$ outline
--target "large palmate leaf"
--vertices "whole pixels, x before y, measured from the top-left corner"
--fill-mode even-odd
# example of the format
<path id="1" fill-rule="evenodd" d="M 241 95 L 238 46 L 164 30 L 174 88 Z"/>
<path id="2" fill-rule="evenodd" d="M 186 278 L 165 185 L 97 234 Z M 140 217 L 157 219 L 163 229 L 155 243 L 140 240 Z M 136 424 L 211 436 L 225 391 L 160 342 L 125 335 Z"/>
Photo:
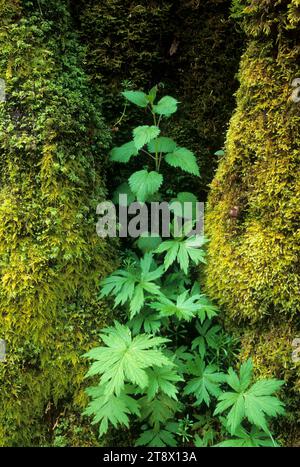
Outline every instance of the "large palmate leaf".
<path id="1" fill-rule="evenodd" d="M 163 447 L 177 447 L 177 442 L 174 436 L 176 433 L 178 428 L 178 424 L 170 422 L 164 427 L 158 430 L 152 429 L 145 430 L 138 439 L 135 444 L 135 446 Z"/>
<path id="2" fill-rule="evenodd" d="M 94 348 L 83 356 L 95 361 L 91 366 L 86 376 L 90 376 L 101 375 L 100 385 L 104 387 L 104 395 L 109 398 L 114 394 L 118 397 L 124 389 L 125 381 L 136 385 L 143 389 L 148 385 L 149 381 L 147 373 L 144 369 L 155 366 L 172 366 L 172 363 L 161 351 L 154 348 L 168 341 L 168 339 L 157 337 L 152 337 L 143 333 L 133 338 L 129 328 L 115 321 L 114 327 L 105 328 L 100 335 L 105 346 Z"/>
<path id="3" fill-rule="evenodd" d="M 101 291 L 100 298 L 111 295 L 115 296 L 115 307 L 119 305 L 123 305 L 130 300 L 130 304 L 129 308 L 131 313 L 130 317 L 133 318 L 143 307 L 145 300 L 145 293 L 152 295 L 159 295 L 161 294 L 159 285 L 155 283 L 164 273 L 164 266 L 156 267 L 151 253 L 146 253 L 137 265 L 133 269 L 132 267 L 127 270 L 121 269 L 117 270 L 105 279 L 101 281 Z"/>
<path id="4" fill-rule="evenodd" d="M 100 437 L 108 431 L 109 423 L 116 427 L 120 424 L 129 427 L 129 414 L 133 414 L 140 416 L 139 404 L 134 398 L 129 395 L 131 392 L 129 388 L 125 387 L 123 391 L 117 396 L 113 394 L 108 399 L 105 394 L 105 390 L 104 386 L 97 386 L 95 387 L 91 387 L 86 390 L 87 393 L 92 399 L 84 413 L 84 415 L 93 416 L 93 424 L 100 423 L 99 432 Z"/>
<path id="5" fill-rule="evenodd" d="M 166 162 L 173 167 L 179 168 L 184 171 L 196 176 L 200 176 L 199 168 L 197 162 L 195 155 L 189 150 L 183 147 L 177 147 L 175 150 L 167 154 L 165 158 Z"/>
<path id="6" fill-rule="evenodd" d="M 170 96 L 164 96 L 158 101 L 157 105 L 154 105 L 153 108 L 154 112 L 159 115 L 167 116 L 167 117 L 176 112 L 177 110 L 177 106 L 179 102 L 174 98 Z"/>
<path id="7" fill-rule="evenodd" d="M 241 366 L 239 376 L 231 367 L 226 378 L 227 383 L 234 391 L 225 392 L 219 395 L 219 402 L 214 413 L 216 415 L 225 412 L 230 408 L 227 416 L 228 428 L 233 435 L 245 417 L 249 422 L 262 429 L 264 432 L 269 433 L 268 423 L 265 416 L 273 417 L 284 413 L 284 407 L 282 402 L 272 394 L 279 390 L 284 382 L 275 379 L 259 380 L 250 387 L 253 370 L 253 366 L 250 359 Z"/>
<path id="8" fill-rule="evenodd" d="M 241 425 L 237 430 L 235 434 L 236 438 L 225 440 L 217 444 L 216 447 L 279 447 L 279 445 L 265 433 L 253 426 L 250 432 L 246 431 Z"/>
<path id="9" fill-rule="evenodd" d="M 189 321 L 193 318 L 199 315 L 199 311 L 201 310 L 202 299 L 202 295 L 196 294 L 191 296 L 187 290 L 180 294 L 177 298 L 175 302 L 164 296 L 160 295 L 157 301 L 150 303 L 149 306 L 159 312 L 161 317 L 172 316 L 176 316 L 180 320 L 184 320 Z"/>
<path id="10" fill-rule="evenodd" d="M 178 400 L 173 399 L 167 395 L 162 393 L 153 398 L 150 402 L 147 396 L 143 397 L 139 399 L 139 403 L 141 407 L 141 416 L 143 420 L 145 419 L 149 420 L 149 423 L 155 428 L 153 429 L 159 430 L 160 426 L 164 424 L 169 420 L 174 418 L 174 414 L 179 410 L 180 410 L 182 406 Z"/>
<path id="11" fill-rule="evenodd" d="M 153 126 L 143 125 L 145 126 L 140 126 L 135 128 L 133 131 L 133 139 L 137 150 L 141 149 L 144 145 L 148 143 L 153 139 L 157 137 L 160 133 L 160 129 L 156 126 L 152 125 Z"/>
<path id="12" fill-rule="evenodd" d="M 188 372 L 196 377 L 190 380 L 187 384 L 184 390 L 184 394 L 187 395 L 193 394 L 196 399 L 195 405 L 200 405 L 203 401 L 208 407 L 210 404 L 211 396 L 218 397 L 221 392 L 220 384 L 225 381 L 225 375 L 218 371 L 218 367 L 214 365 L 210 365 L 206 366 L 204 361 L 197 356 L 194 361 L 188 363 Z"/>
<path id="13" fill-rule="evenodd" d="M 122 145 L 123 146 L 113 148 L 110 153 L 110 160 L 115 162 L 119 162 L 126 163 L 129 161 L 132 156 L 136 156 L 138 154 L 138 150 L 137 150 L 133 141 L 128 142 Z"/>
<path id="14" fill-rule="evenodd" d="M 141 170 L 132 174 L 129 179 L 129 184 L 132 191 L 136 196 L 138 201 L 145 202 L 150 195 L 152 195 L 158 191 L 163 181 L 163 176 L 159 173 L 155 171 L 148 172 L 147 170 Z"/>
<path id="15" fill-rule="evenodd" d="M 161 136 L 163 137 L 154 138 L 148 145 L 148 151 L 152 153 L 168 153 L 174 151 L 176 147 L 176 143 L 170 138 Z"/>
<path id="16" fill-rule="evenodd" d="M 125 91 L 121 93 L 127 100 L 133 103 L 138 106 L 143 108 L 147 107 L 147 106 L 149 102 L 148 97 L 144 92 L 140 91 Z"/>
<path id="17" fill-rule="evenodd" d="M 159 391 L 163 393 L 176 400 L 177 400 L 177 395 L 178 390 L 174 383 L 178 382 L 183 380 L 177 373 L 174 365 L 169 367 L 166 366 L 162 367 L 158 367 L 154 366 L 148 369 L 147 372 L 149 383 L 147 389 L 147 396 L 149 400 L 152 400 Z"/>
<path id="18" fill-rule="evenodd" d="M 197 266 L 200 262 L 205 263 L 205 253 L 201 248 L 205 242 L 204 236 L 193 236 L 186 239 L 176 239 L 168 240 L 160 244 L 158 248 L 155 251 L 155 253 L 166 253 L 164 260 L 164 265 L 167 270 L 176 260 L 179 264 L 181 269 L 187 274 L 190 261 L 192 261 Z"/>
<path id="19" fill-rule="evenodd" d="M 206 353 L 207 348 L 216 349 L 218 346 L 218 342 L 217 335 L 221 328 L 218 324 L 213 326 L 210 320 L 206 320 L 201 326 L 198 322 L 196 325 L 196 329 L 199 335 L 199 336 L 192 341 L 192 350 L 198 349 L 200 355 L 203 360 Z"/>

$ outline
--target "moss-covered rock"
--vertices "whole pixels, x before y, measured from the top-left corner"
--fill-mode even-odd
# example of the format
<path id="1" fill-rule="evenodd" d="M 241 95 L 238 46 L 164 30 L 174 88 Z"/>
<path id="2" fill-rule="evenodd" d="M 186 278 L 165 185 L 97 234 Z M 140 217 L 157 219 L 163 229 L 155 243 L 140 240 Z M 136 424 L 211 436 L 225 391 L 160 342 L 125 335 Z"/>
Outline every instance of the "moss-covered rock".
<path id="1" fill-rule="evenodd" d="M 293 79 L 300 77 L 299 61 L 300 57 L 300 5 L 298 1 L 273 2 L 267 1 L 253 2 L 248 1 L 235 2 L 235 15 L 241 19 L 248 37 L 247 48 L 242 58 L 240 69 L 240 87 L 237 93 L 237 108 L 231 120 L 226 143 L 226 153 L 220 164 L 216 175 L 212 183 L 206 220 L 206 231 L 210 238 L 206 285 L 208 293 L 223 307 L 225 321 L 228 327 L 242 336 L 242 358 L 250 354 L 256 363 L 257 371 L 260 375 L 272 375 L 286 379 L 288 386 L 284 392 L 289 406 L 289 428 L 284 428 L 286 437 L 296 438 L 299 409 L 294 406 L 299 397 L 300 365 L 292 361 L 292 340 L 300 334 L 300 295 L 299 256 L 300 246 L 299 213 L 300 105 L 291 99 Z"/>
<path id="2" fill-rule="evenodd" d="M 91 91 L 86 77 L 81 67 L 85 54 L 72 30 L 68 1 L 42 1 L 36 2 L 0 0 L 0 75 L 6 82 L 6 101 L 0 104 L 0 336 L 7 344 L 6 362 L 0 362 L 0 446 L 22 446 L 42 444 L 54 425 L 61 403 L 72 400 L 73 408 L 83 405 L 82 381 L 85 370 L 80 355 L 96 341 L 96 332 L 106 323 L 110 311 L 96 299 L 98 279 L 111 269 L 111 249 L 95 233 L 95 205 L 106 196 L 103 181 L 107 148 L 110 141 L 109 133 L 99 114 L 101 103 Z"/>

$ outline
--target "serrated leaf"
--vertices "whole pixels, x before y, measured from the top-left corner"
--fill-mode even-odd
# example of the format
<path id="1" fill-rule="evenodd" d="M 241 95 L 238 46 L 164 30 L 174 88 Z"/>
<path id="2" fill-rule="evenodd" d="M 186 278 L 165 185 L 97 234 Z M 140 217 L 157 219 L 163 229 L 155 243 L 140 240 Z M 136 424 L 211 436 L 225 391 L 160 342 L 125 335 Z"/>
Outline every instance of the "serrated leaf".
<path id="1" fill-rule="evenodd" d="M 276 397 L 271 395 L 280 388 L 283 382 L 274 379 L 268 380 L 261 380 L 249 387 L 252 374 L 252 362 L 247 361 L 241 367 L 239 376 L 230 367 L 226 380 L 227 382 L 235 392 L 228 392 L 222 393 L 219 397 L 219 402 L 214 413 L 216 415 L 222 413 L 230 408 L 230 410 L 227 416 L 227 422 L 230 431 L 233 435 L 244 418 L 247 418 L 249 422 L 262 429 L 264 432 L 269 433 L 269 430 L 266 416 L 274 417 L 284 413 L 283 403 Z"/>
<path id="2" fill-rule="evenodd" d="M 172 152 L 167 154 L 165 158 L 166 162 L 173 167 L 178 168 L 184 171 L 196 176 L 200 176 L 199 167 L 198 167 L 196 158 L 192 152 L 184 147 L 179 147 L 181 148 L 177 148 Z"/>
<path id="3" fill-rule="evenodd" d="M 101 384 L 104 388 L 104 395 L 108 398 L 114 394 L 119 397 L 125 386 L 125 381 L 136 385 L 143 389 L 148 385 L 148 377 L 145 369 L 154 366 L 172 366 L 172 363 L 160 350 L 152 349 L 168 341 L 167 339 L 158 337 L 152 337 L 143 333 L 133 338 L 129 328 L 115 321 L 114 327 L 105 328 L 100 335 L 105 345 L 100 347 L 95 348 L 85 354 L 85 357 L 95 361 L 91 366 L 86 376 L 90 376 L 101 375 Z"/>
<path id="4" fill-rule="evenodd" d="M 154 251 L 157 247 L 161 244 L 162 240 L 159 234 L 152 234 L 148 232 L 144 232 L 140 237 L 137 242 L 137 245 L 141 251 L 146 252 Z"/>
<path id="5" fill-rule="evenodd" d="M 148 151 L 152 153 L 166 153 L 174 151 L 176 147 L 176 143 L 170 138 L 161 136 L 163 137 L 154 138 L 148 145 Z"/>
<path id="6" fill-rule="evenodd" d="M 108 424 L 111 423 L 115 428 L 119 425 L 124 425 L 129 428 L 129 414 L 134 414 L 140 417 L 140 411 L 138 402 L 129 395 L 126 387 L 118 396 L 112 395 L 108 398 L 106 396 L 104 387 L 98 386 L 96 387 L 91 387 L 86 390 L 87 393 L 92 399 L 87 408 L 83 414 L 89 416 L 93 416 L 93 424 L 100 423 L 99 432 L 100 437 L 104 435 L 108 430 Z"/>
<path id="7" fill-rule="evenodd" d="M 163 275 L 164 271 L 163 266 L 153 269 L 155 266 L 151 253 L 146 253 L 142 259 L 137 263 L 135 267 L 128 270 L 119 269 L 114 272 L 108 277 L 101 281 L 101 291 L 100 298 L 112 295 L 115 297 L 115 307 L 120 304 L 123 305 L 129 301 L 130 305 L 131 319 L 140 311 L 144 304 L 145 300 L 145 293 L 152 295 L 159 295 L 161 294 L 159 285 L 154 282 Z"/>
<path id="8" fill-rule="evenodd" d="M 110 153 L 110 160 L 116 162 L 126 163 L 130 160 L 132 156 L 136 156 L 138 154 L 138 150 L 137 150 L 133 141 L 128 142 L 122 145 L 123 146 L 113 148 Z"/>
<path id="9" fill-rule="evenodd" d="M 190 261 L 197 265 L 201 262 L 205 263 L 204 255 L 205 256 L 204 250 L 200 249 L 203 244 L 203 236 L 194 236 L 186 239 L 177 239 L 169 240 L 162 242 L 159 246 L 155 251 L 155 253 L 167 253 L 164 259 L 164 263 L 166 270 L 177 260 L 181 268 L 185 274 L 187 274 Z"/>
<path id="10" fill-rule="evenodd" d="M 152 126 L 144 125 L 145 126 L 140 126 L 135 128 L 133 131 L 133 139 L 137 150 L 141 149 L 144 145 L 148 143 L 153 139 L 157 137 L 160 133 L 160 129 L 156 126 Z"/>
<path id="11" fill-rule="evenodd" d="M 156 430 L 152 429 L 144 431 L 140 436 L 134 445 L 137 446 L 162 447 L 177 447 L 177 442 L 174 436 L 176 433 L 176 428 L 174 428 L 175 423 L 169 423 L 162 429 Z"/>
<path id="12" fill-rule="evenodd" d="M 159 115 L 167 116 L 167 117 L 176 112 L 177 110 L 177 106 L 179 102 L 174 98 L 170 96 L 164 96 L 158 101 L 157 105 L 154 105 L 153 108 L 154 112 Z"/>
<path id="13" fill-rule="evenodd" d="M 147 170 L 141 170 L 133 173 L 129 179 L 129 185 L 132 191 L 136 196 L 138 201 L 145 202 L 149 196 L 153 194 L 158 191 L 163 181 L 163 176 L 155 171 L 148 172 Z"/>
<path id="14" fill-rule="evenodd" d="M 201 305 L 201 295 L 189 295 L 189 291 L 185 291 L 178 296 L 175 302 L 164 296 L 160 295 L 157 301 L 150 303 L 149 306 L 159 312 L 161 317 L 172 316 L 176 316 L 180 320 L 184 320 L 189 321 L 196 316 L 199 310 L 199 299 Z"/>
<path id="15" fill-rule="evenodd" d="M 168 420 L 173 419 L 175 413 L 181 408 L 181 404 L 177 401 L 171 398 L 164 393 L 158 394 L 153 400 L 149 401 L 147 396 L 143 397 L 139 401 L 141 408 L 141 416 L 143 420 L 147 419 L 154 428 L 154 429 L 159 430 L 162 423 L 164 425 Z"/>
<path id="16" fill-rule="evenodd" d="M 170 367 L 159 367 L 153 366 L 153 368 L 147 370 L 147 373 L 149 382 L 147 390 L 147 396 L 149 400 L 154 398 L 158 392 L 164 393 L 173 399 L 177 400 L 177 395 L 178 390 L 174 384 L 175 383 L 183 380 L 177 373 L 174 366 Z"/>
<path id="17" fill-rule="evenodd" d="M 112 200 L 114 204 L 119 204 L 123 206 L 127 206 L 133 202 L 136 198 L 136 197 L 132 192 L 128 183 L 129 182 L 125 182 L 120 185 L 117 188 L 114 192 Z M 127 202 L 125 203 L 120 199 L 120 195 L 126 195 L 127 197 Z"/>
<path id="18" fill-rule="evenodd" d="M 200 405 L 203 401 L 208 407 L 210 404 L 211 396 L 218 397 L 221 392 L 220 385 L 225 379 L 225 375 L 217 370 L 219 369 L 214 365 L 210 365 L 206 366 L 204 361 L 197 357 L 196 357 L 195 361 L 188 364 L 188 369 L 189 373 L 197 377 L 192 379 L 186 385 L 184 390 L 184 394 L 187 395 L 193 394 L 196 399 L 195 405 Z"/>
<path id="19" fill-rule="evenodd" d="M 127 100 L 136 105 L 143 108 L 147 107 L 148 103 L 149 103 L 147 95 L 144 92 L 140 91 L 126 91 L 122 92 L 122 94 Z"/>

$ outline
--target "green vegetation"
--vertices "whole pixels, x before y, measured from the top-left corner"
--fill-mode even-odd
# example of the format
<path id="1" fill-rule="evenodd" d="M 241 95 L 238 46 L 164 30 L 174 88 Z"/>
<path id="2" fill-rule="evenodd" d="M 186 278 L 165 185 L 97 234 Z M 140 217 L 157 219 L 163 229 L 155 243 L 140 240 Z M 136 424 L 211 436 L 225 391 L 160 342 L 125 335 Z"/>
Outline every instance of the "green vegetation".
<path id="1" fill-rule="evenodd" d="M 178 446 L 178 433 L 185 441 L 189 439 L 188 433 L 182 433 L 182 417 L 187 417 L 193 430 L 193 414 L 198 412 L 208 420 L 220 414 L 225 414 L 224 428 L 233 436 L 242 436 L 244 445 L 252 445 L 252 436 L 259 429 L 269 435 L 274 446 L 267 419 L 284 413 L 283 404 L 271 394 L 279 390 L 284 382 L 274 379 L 262 379 L 250 386 L 252 378 L 252 363 L 250 359 L 241 366 L 239 377 L 232 368 L 226 369 L 227 358 L 216 361 L 216 350 L 220 342 L 221 326 L 213 325 L 217 310 L 193 280 L 195 276 L 195 266 L 205 262 L 202 246 L 206 240 L 199 234 L 188 235 L 198 219 L 195 215 L 184 223 L 175 235 L 176 227 L 179 217 L 174 215 L 171 225 L 173 240 L 159 240 L 159 244 L 154 245 L 150 233 L 143 239 L 143 249 L 147 246 L 147 252 L 129 251 L 123 262 L 125 267 L 117 270 L 102 281 L 101 297 L 113 296 L 115 309 L 123 306 L 123 314 L 127 321 L 125 325 L 115 321 L 114 326 L 106 328 L 100 334 L 102 345 L 89 351 L 85 356 L 93 361 L 86 377 L 101 376 L 97 385 L 86 389 L 91 401 L 84 414 L 93 416 L 93 424 L 100 423 L 99 436 L 103 436 L 111 425 L 115 428 L 122 424 L 129 428 L 130 416 L 136 416 L 142 421 L 141 432 L 134 445 L 163 446 Z M 194 154 L 184 147 L 178 147 L 175 141 L 163 134 L 164 120 L 177 111 L 177 100 L 168 95 L 157 100 L 157 86 L 147 94 L 140 91 L 124 91 L 123 96 L 138 107 L 148 109 L 152 120 L 151 124 L 135 127 L 132 132 L 133 140 L 111 151 L 111 158 L 119 163 L 128 163 L 131 157 L 138 158 L 145 169 L 133 173 L 127 180 L 134 199 L 144 204 L 152 200 L 154 194 L 163 200 L 172 189 L 164 184 L 163 169 L 168 165 L 199 176 L 199 171 Z M 246 435 L 244 424 L 253 426 L 249 440 Z M 192 327 L 196 329 L 194 339 L 190 339 Z M 224 384 L 230 386 L 230 391 L 225 391 Z M 180 402 L 177 396 L 180 392 Z"/>

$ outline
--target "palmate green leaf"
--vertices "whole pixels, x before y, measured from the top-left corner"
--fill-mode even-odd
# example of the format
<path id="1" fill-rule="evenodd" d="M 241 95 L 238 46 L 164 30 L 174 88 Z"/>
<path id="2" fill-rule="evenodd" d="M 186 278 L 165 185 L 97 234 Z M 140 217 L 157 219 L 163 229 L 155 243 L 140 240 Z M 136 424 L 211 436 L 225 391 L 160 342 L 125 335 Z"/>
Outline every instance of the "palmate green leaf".
<path id="1" fill-rule="evenodd" d="M 138 154 L 138 150 L 137 150 L 133 141 L 128 142 L 122 145 L 123 146 L 113 148 L 110 153 L 110 160 L 115 162 L 128 163 L 132 156 L 136 156 Z"/>
<path id="2" fill-rule="evenodd" d="M 189 291 L 185 291 L 178 296 L 176 302 L 173 301 L 162 295 L 159 296 L 158 300 L 149 304 L 149 306 L 159 312 L 161 317 L 176 316 L 180 320 L 184 320 L 189 321 L 198 315 L 201 306 L 201 302 L 202 296 L 197 294 L 195 295 L 190 295 Z"/>
<path id="3" fill-rule="evenodd" d="M 155 171 L 148 172 L 147 170 L 141 170 L 132 174 L 129 179 L 129 183 L 131 190 L 136 196 L 137 200 L 141 202 L 145 202 L 150 195 L 152 195 L 158 191 L 163 181 L 163 176 Z"/>
<path id="4" fill-rule="evenodd" d="M 138 439 L 135 444 L 135 446 L 163 447 L 177 447 L 177 442 L 174 436 L 177 430 L 178 424 L 170 421 L 165 427 L 158 430 L 149 429 L 143 432 Z"/>
<path id="5" fill-rule="evenodd" d="M 156 295 L 160 295 L 161 294 L 159 285 L 154 282 L 164 274 L 164 267 L 162 266 L 155 268 L 155 264 L 151 253 L 146 253 L 139 263 L 134 269 L 126 270 L 121 269 L 117 270 L 109 276 L 101 281 L 101 291 L 100 298 L 112 295 L 115 297 L 115 307 L 121 304 L 122 305 L 129 301 L 130 303 L 129 308 L 131 313 L 130 318 L 133 318 L 142 308 L 145 302 L 145 294 Z"/>
<path id="6" fill-rule="evenodd" d="M 192 341 L 192 350 L 198 349 L 200 355 L 203 360 L 206 353 L 207 348 L 216 349 L 218 346 L 217 335 L 222 328 L 218 325 L 212 326 L 211 320 L 205 320 L 202 326 L 198 323 L 196 324 L 196 328 L 199 334 L 199 336 Z"/>
<path id="7" fill-rule="evenodd" d="M 192 394 L 196 397 L 196 401 L 195 405 L 200 405 L 203 401 L 208 407 L 210 404 L 211 396 L 218 397 L 221 392 L 220 384 L 225 381 L 225 375 L 221 372 L 218 371 L 218 367 L 214 365 L 210 365 L 206 366 L 204 361 L 197 356 L 193 362 L 189 362 L 187 368 L 189 373 L 197 377 L 190 380 L 185 387 L 184 392 L 185 395 L 189 395 Z"/>
<path id="8" fill-rule="evenodd" d="M 176 144 L 171 138 L 162 136 L 154 139 L 149 143 L 147 147 L 149 152 L 152 153 L 168 153 L 174 151 L 176 147 Z"/>
<path id="9" fill-rule="evenodd" d="M 174 98 L 170 96 L 164 96 L 158 101 L 157 105 L 154 105 L 153 108 L 154 112 L 159 115 L 167 116 L 168 117 L 177 111 L 177 106 L 179 102 Z"/>
<path id="10" fill-rule="evenodd" d="M 274 417 L 284 413 L 284 405 L 278 398 L 271 395 L 275 392 L 278 391 L 284 382 L 275 379 L 261 380 L 250 386 L 253 370 L 251 360 L 247 360 L 241 367 L 239 375 L 230 368 L 226 379 L 227 384 L 236 392 L 226 392 L 221 394 L 218 398 L 219 402 L 214 413 L 216 415 L 224 412 L 231 408 L 227 415 L 228 428 L 233 435 L 245 417 L 251 423 L 262 429 L 264 432 L 269 433 L 268 423 L 265 416 Z"/>
<path id="11" fill-rule="evenodd" d="M 265 433 L 253 426 L 250 433 L 240 426 L 237 430 L 235 434 L 236 438 L 232 439 L 225 440 L 217 444 L 216 447 L 279 447 L 279 445 L 275 442 Z"/>
<path id="12" fill-rule="evenodd" d="M 160 129 L 156 126 L 152 125 L 153 126 L 143 125 L 145 126 L 140 126 L 135 128 L 133 131 L 133 139 L 137 150 L 141 149 L 144 145 L 148 143 L 153 139 L 157 137 L 160 133 Z"/>
<path id="13" fill-rule="evenodd" d="M 125 381 L 138 386 L 143 389 L 147 386 L 149 382 L 147 373 L 145 369 L 155 366 L 172 366 L 173 364 L 161 351 L 154 348 L 168 341 L 168 339 L 157 337 L 152 337 L 143 333 L 133 338 L 129 328 L 115 321 L 114 327 L 105 328 L 100 335 L 101 338 L 105 345 L 91 350 L 84 355 L 85 357 L 95 361 L 91 366 L 86 377 L 98 375 L 101 375 L 101 384 L 104 388 L 104 395 L 108 398 L 114 394 L 118 397 L 122 392 L 125 385 Z"/>
<path id="14" fill-rule="evenodd" d="M 127 100 L 136 105 L 143 108 L 147 107 L 147 106 L 149 102 L 147 95 L 144 92 L 140 91 L 125 91 L 121 93 Z"/>
<path id="15" fill-rule="evenodd" d="M 139 314 L 135 316 L 127 323 L 128 327 L 132 330 L 133 335 L 136 335 L 142 331 L 142 330 L 147 333 L 152 334 L 156 334 L 162 326 L 162 319 L 160 318 L 158 313 L 155 313 L 151 310 L 143 309 Z"/>
<path id="16" fill-rule="evenodd" d="M 177 147 L 174 151 L 167 154 L 165 158 L 166 162 L 173 167 L 178 168 L 184 171 L 196 176 L 200 176 L 199 168 L 197 162 L 196 158 L 193 153 L 189 150 L 183 147 Z"/>
<path id="17" fill-rule="evenodd" d="M 152 400 L 158 392 L 164 393 L 173 399 L 177 400 L 177 394 L 178 390 L 174 383 L 184 380 L 177 374 L 176 369 L 174 365 L 169 367 L 166 366 L 162 367 L 158 367 L 154 366 L 146 371 L 147 372 L 149 383 L 147 389 L 147 396 L 149 400 Z"/>
<path id="18" fill-rule="evenodd" d="M 167 270 L 176 260 L 179 263 L 180 267 L 186 275 L 188 273 L 188 269 L 191 261 L 197 266 L 200 262 L 205 263 L 205 253 L 201 248 L 205 242 L 204 237 L 200 236 L 193 236 L 186 239 L 176 239 L 168 240 L 160 244 L 158 248 L 155 251 L 155 253 L 166 253 L 164 260 L 164 265 Z"/>
<path id="19" fill-rule="evenodd" d="M 138 402 L 130 395 L 131 391 L 129 387 L 125 387 L 123 391 L 118 396 L 112 395 L 108 398 L 105 394 L 105 389 L 103 386 L 89 387 L 86 392 L 92 399 L 88 406 L 82 415 L 93 416 L 93 424 L 100 423 L 99 432 L 100 437 L 107 433 L 110 422 L 115 428 L 119 425 L 124 425 L 129 428 L 129 414 L 140 416 L 140 410 Z"/>
<path id="20" fill-rule="evenodd" d="M 156 397 L 150 401 L 147 396 L 142 397 L 139 402 L 141 409 L 141 417 L 143 420 L 147 419 L 154 429 L 159 430 L 161 425 L 165 425 L 167 421 L 174 418 L 174 414 L 182 408 L 182 404 L 177 400 L 173 399 L 167 395 L 163 393 L 156 395 Z"/>

